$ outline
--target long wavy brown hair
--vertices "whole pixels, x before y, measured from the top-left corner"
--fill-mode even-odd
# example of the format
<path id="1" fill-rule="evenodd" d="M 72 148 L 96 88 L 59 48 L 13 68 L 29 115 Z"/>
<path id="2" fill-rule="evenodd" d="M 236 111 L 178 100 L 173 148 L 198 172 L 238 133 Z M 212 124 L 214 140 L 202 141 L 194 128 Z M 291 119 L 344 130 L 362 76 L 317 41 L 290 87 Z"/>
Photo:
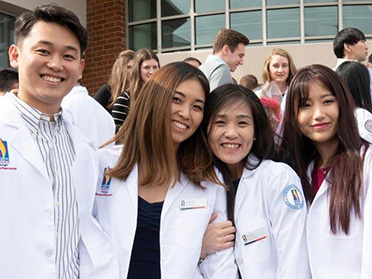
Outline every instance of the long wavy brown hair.
<path id="1" fill-rule="evenodd" d="M 118 133 L 112 140 L 123 145 L 123 149 L 116 165 L 112 171 L 113 176 L 125 180 L 128 176 L 136 163 L 138 163 L 140 176 L 138 185 L 147 185 L 151 183 L 155 185 L 169 185 L 177 179 L 180 170 L 196 185 L 201 187 L 201 181 L 208 180 L 219 183 L 213 171 L 206 171 L 212 160 L 212 155 L 208 148 L 206 140 L 199 127 L 192 136 L 180 144 L 176 150 L 172 140 L 170 114 L 174 92 L 180 83 L 192 79 L 199 81 L 203 88 L 206 98 L 209 93 L 209 84 L 204 74 L 198 69 L 184 62 L 174 62 L 167 65 L 158 70 L 144 86 L 132 108 L 125 123 Z"/>
<path id="2" fill-rule="evenodd" d="M 160 68 L 160 64 L 159 59 L 155 53 L 150 49 L 144 48 L 140 48 L 135 54 L 133 64 L 133 68 L 130 82 L 128 91 L 132 101 L 133 102 L 136 100 L 143 87 L 145 82 L 142 80 L 141 75 L 141 66 L 144 61 L 153 59 L 157 61 Z"/>
<path id="3" fill-rule="evenodd" d="M 294 168 L 301 179 L 305 195 L 308 201 L 312 202 L 314 198 L 314 193 L 310 179 L 307 174 L 307 170 L 311 162 L 318 160 L 320 156 L 312 141 L 301 133 L 298 122 L 298 116 L 299 110 L 307 101 L 311 84 L 316 82 L 334 95 L 339 105 L 339 114 L 337 128 L 338 147 L 330 162 L 331 169 L 327 179 L 329 186 L 329 211 L 331 231 L 336 234 L 340 229 L 348 234 L 350 226 L 350 216 L 353 208 L 357 217 L 361 218 L 361 212 L 360 195 L 362 192 L 362 180 L 363 164 L 364 154 L 361 158 L 360 151 L 363 144 L 367 147 L 367 143 L 362 140 L 359 135 L 356 120 L 353 112 L 355 107 L 352 96 L 346 85 L 342 80 L 334 71 L 323 65 L 313 65 L 300 69 L 289 87 L 284 118 L 283 145 L 288 149 L 281 153 L 290 156 L 283 156 L 284 160 Z"/>

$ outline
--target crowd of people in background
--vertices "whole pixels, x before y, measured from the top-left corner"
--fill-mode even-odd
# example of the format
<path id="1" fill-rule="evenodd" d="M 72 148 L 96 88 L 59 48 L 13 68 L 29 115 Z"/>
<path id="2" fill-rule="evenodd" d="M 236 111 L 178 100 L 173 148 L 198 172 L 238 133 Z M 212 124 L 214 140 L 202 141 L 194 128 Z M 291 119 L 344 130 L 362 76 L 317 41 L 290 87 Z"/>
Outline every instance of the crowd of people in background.
<path id="1" fill-rule="evenodd" d="M 372 279 L 372 180 L 371 176 L 372 160 L 372 55 L 368 55 L 365 35 L 357 28 L 344 28 L 334 37 L 333 48 L 338 62 L 334 69 L 318 64 L 297 68 L 288 50 L 274 47 L 262 61 L 262 85 L 250 72 L 243 76 L 238 85 L 231 75 L 244 61 L 249 38 L 233 29 L 221 29 L 216 35 L 212 52 L 203 63 L 193 56 L 161 66 L 158 56 L 151 49 L 125 50 L 118 54 L 107 82 L 93 95 L 82 84 L 85 51 L 88 41 L 88 33 L 74 13 L 56 4 L 48 4 L 24 13 L 16 19 L 14 44 L 9 47 L 10 67 L 0 70 L 0 217 L 3 227 L 0 237 L 0 278 L 74 279 L 79 278 L 114 279 L 165 278 L 360 279 Z"/>

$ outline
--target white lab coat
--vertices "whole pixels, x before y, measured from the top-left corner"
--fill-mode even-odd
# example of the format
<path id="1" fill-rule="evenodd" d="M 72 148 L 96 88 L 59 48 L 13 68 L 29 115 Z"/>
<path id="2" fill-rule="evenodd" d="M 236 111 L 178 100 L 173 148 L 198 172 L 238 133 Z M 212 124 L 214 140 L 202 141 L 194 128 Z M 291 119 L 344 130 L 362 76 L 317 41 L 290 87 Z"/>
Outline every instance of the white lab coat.
<path id="1" fill-rule="evenodd" d="M 362 108 L 356 108 L 354 111 L 355 116 L 357 120 L 358 128 L 359 133 L 360 137 L 367 141 L 367 142 L 372 143 L 372 114 L 368 111 Z"/>
<path id="2" fill-rule="evenodd" d="M 226 208 L 226 193 L 223 187 L 210 183 L 202 183 L 206 188 L 202 190 L 191 183 L 185 176 L 181 175 L 181 180 L 168 190 L 164 202 L 161 215 L 160 232 L 160 251 L 161 279 L 171 279 L 228 278 L 237 278 L 237 267 L 234 261 L 233 249 L 228 249 L 208 256 L 204 262 L 198 267 L 203 237 L 212 213 L 216 212 L 218 216 L 217 222 L 225 221 L 227 217 Z M 102 193 L 101 184 L 104 168 L 109 167 L 113 169 L 123 146 L 113 146 L 99 150 L 100 166 L 101 173 L 96 195 L 96 216 L 105 232 L 112 238 L 119 256 L 120 268 L 120 279 L 127 278 L 131 255 L 137 224 L 138 190 L 138 181 L 137 164 L 125 181 L 112 178 L 108 193 Z M 181 200 L 189 200 L 192 199 L 204 199 L 207 204 L 207 208 L 180 210 Z"/>
<path id="3" fill-rule="evenodd" d="M 80 85 L 76 85 L 63 99 L 61 106 L 66 111 L 72 115 L 72 123 L 77 126 L 86 138 L 88 142 L 93 148 L 97 149 L 104 143 L 110 139 L 115 135 L 115 124 L 112 117 L 102 105 L 101 105 L 93 98 L 89 94 L 86 88 Z"/>
<path id="4" fill-rule="evenodd" d="M 288 165 L 267 160 L 263 160 L 259 166 L 253 170 L 244 169 L 236 195 L 234 212 L 236 229 L 235 252 L 236 261 L 243 279 L 310 279 L 310 274 L 306 244 L 305 228 L 307 211 L 300 180 L 296 174 Z M 297 206 L 291 198 L 286 204 L 284 198 L 295 185 L 298 195 Z M 265 235 L 269 237 L 246 245 L 245 243 Z M 257 162 L 257 158 L 250 154 L 249 159 L 252 162 Z M 249 239 L 258 230 L 262 231 L 254 237 Z M 244 240 L 244 236 L 248 238 L 248 240 Z"/>
<path id="5" fill-rule="evenodd" d="M 0 245 L 0 278 L 19 279 L 29 278 L 34 279 L 47 279 L 56 278 L 55 257 L 55 248 L 56 242 L 54 220 L 54 207 L 52 185 L 49 179 L 46 168 L 37 145 L 12 101 L 8 92 L 0 101 L 0 138 L 6 143 L 8 155 L 5 155 L 9 161 L 4 164 L 4 155 L 0 157 L 1 161 L 0 170 L 0 218 L 1 222 Z M 66 120 L 66 127 L 72 140 L 76 155 L 72 168 L 72 176 L 78 203 L 81 240 L 79 244 L 80 250 L 88 253 L 90 258 L 81 262 L 80 278 L 86 278 L 85 270 L 95 266 L 98 271 L 89 278 L 118 278 L 118 261 L 111 243 L 91 214 L 93 206 L 96 181 L 98 174 L 97 169 L 98 161 L 95 153 L 92 148 L 87 145 L 81 134 L 71 123 Z"/>
<path id="6" fill-rule="evenodd" d="M 360 219 L 355 216 L 354 209 L 350 215 L 350 230 L 348 235 L 345 235 L 343 231 L 340 231 L 336 234 L 332 234 L 330 227 L 329 212 L 329 194 L 328 192 L 329 184 L 325 179 L 321 185 L 308 212 L 307 227 L 307 240 L 309 255 L 310 266 L 313 279 L 349 279 L 372 278 L 370 272 L 368 277 L 361 277 L 362 263 L 369 264 L 365 267 L 369 269 L 372 262 L 371 252 L 372 246 L 370 241 L 368 249 L 364 249 L 365 255 L 362 253 L 363 249 L 363 235 L 370 240 L 372 227 L 370 219 L 368 222 L 369 227 L 364 228 L 364 219 L 371 215 L 364 206 L 365 197 L 371 184 L 371 147 L 369 147 L 366 153 L 363 169 L 363 188 L 360 199 L 362 218 Z M 314 163 L 309 166 L 308 173 L 310 178 Z M 371 206 L 368 210 L 372 210 Z M 363 154 L 363 149 L 360 154 Z"/>

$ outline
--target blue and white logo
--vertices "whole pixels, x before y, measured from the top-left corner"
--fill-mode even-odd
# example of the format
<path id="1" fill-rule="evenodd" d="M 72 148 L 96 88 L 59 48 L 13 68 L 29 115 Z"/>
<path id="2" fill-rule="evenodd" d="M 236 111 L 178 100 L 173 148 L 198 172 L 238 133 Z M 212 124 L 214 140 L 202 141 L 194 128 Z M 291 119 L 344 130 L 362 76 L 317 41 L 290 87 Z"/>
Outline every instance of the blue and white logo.
<path id="1" fill-rule="evenodd" d="M 291 209 L 294 210 L 299 210 L 303 208 L 304 206 L 304 197 L 301 191 L 293 184 L 292 184 L 290 185 L 289 185 L 283 190 L 282 195 L 284 203 Z"/>

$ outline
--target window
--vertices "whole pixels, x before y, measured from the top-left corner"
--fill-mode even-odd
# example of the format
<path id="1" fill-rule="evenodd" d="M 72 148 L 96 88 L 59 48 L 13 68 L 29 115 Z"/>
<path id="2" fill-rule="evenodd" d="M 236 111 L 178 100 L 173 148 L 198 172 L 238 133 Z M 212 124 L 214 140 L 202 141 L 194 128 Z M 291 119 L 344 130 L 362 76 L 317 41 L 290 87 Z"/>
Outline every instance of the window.
<path id="1" fill-rule="evenodd" d="M 9 46 L 14 43 L 14 28 L 15 18 L 4 14 L 0 13 L 0 68 L 9 66 L 9 62 L 8 51 Z"/>
<path id="2" fill-rule="evenodd" d="M 323 36 L 327 35 L 334 36 L 338 31 L 338 25 L 337 6 L 331 6 L 329 7 L 309 7 L 305 8 L 305 37 L 314 36 Z"/>
<path id="3" fill-rule="evenodd" d="M 193 50 L 204 48 L 211 48 L 216 34 L 222 28 L 232 28 L 246 35 L 250 40 L 252 45 L 272 45 L 323 42 L 332 41 L 337 32 L 346 27 L 354 27 L 360 29 L 368 39 L 372 37 L 372 0 L 223 0 L 128 0 L 128 34 L 129 48 L 136 50 L 141 47 L 151 48 L 159 53 L 172 51 Z"/>

